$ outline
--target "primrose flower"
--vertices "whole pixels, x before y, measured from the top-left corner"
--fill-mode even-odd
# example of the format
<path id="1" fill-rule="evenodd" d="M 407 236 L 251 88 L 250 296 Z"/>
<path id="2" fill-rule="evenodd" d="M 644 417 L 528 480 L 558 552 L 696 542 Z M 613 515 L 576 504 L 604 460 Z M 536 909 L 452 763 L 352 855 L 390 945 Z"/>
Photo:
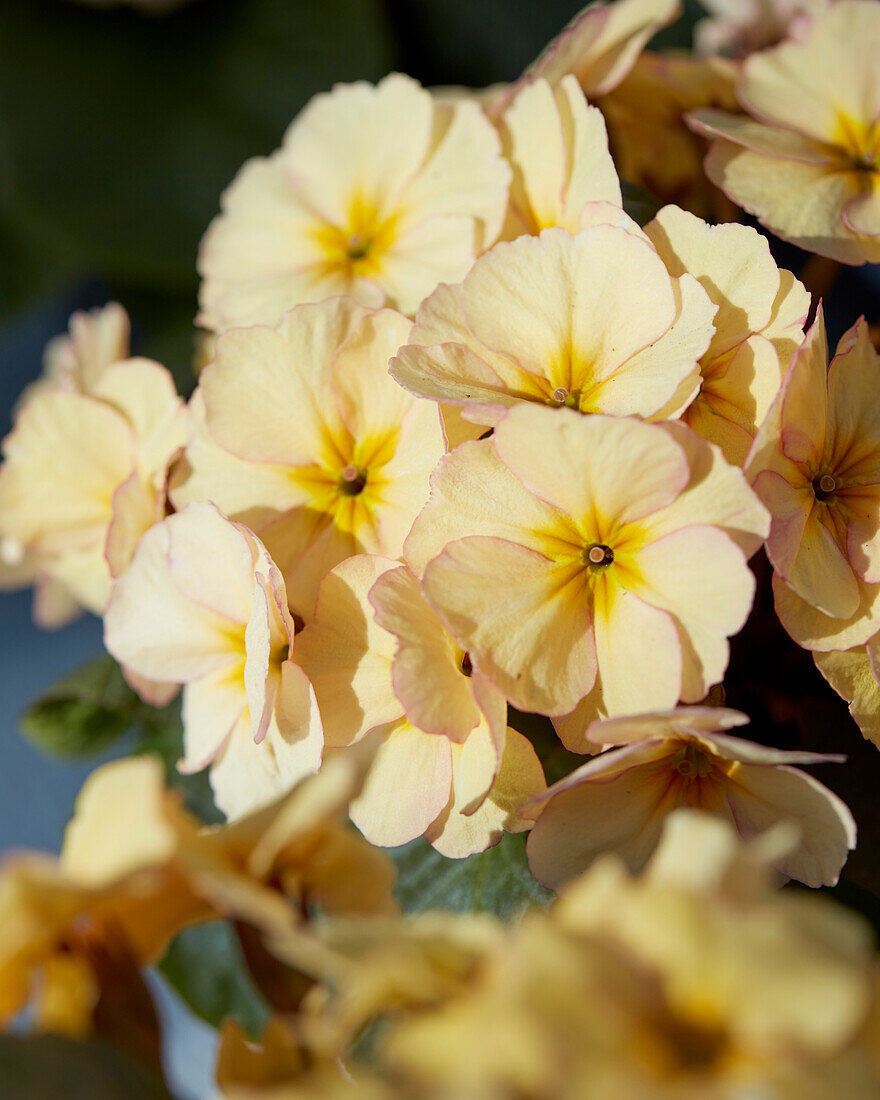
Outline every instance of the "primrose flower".
<path id="1" fill-rule="evenodd" d="M 767 532 L 768 516 L 738 470 L 728 465 L 716 449 L 678 422 L 660 425 L 523 404 L 508 411 L 488 440 L 463 443 L 441 461 L 432 479 L 432 496 L 405 543 L 405 560 L 421 579 L 424 595 L 474 662 L 518 708 L 552 715 L 567 746 L 584 751 L 583 730 L 596 714 L 621 715 L 698 701 L 722 678 L 728 659 L 727 637 L 740 629 L 750 608 L 755 583 L 746 563 Z"/>
<path id="2" fill-rule="evenodd" d="M 829 684 L 848 704 L 849 712 L 865 737 L 880 748 L 880 632 L 867 641 L 866 645 L 842 651 L 817 652 L 813 654 L 816 666 Z"/>
<path id="3" fill-rule="evenodd" d="M 413 393 L 463 407 L 464 419 L 493 426 L 508 407 L 526 402 L 574 409 L 582 413 L 649 416 L 664 408 L 684 385 L 689 395 L 699 387 L 699 360 L 712 340 L 715 307 L 693 275 L 672 276 L 648 240 L 612 225 L 593 225 L 574 236 L 563 229 L 545 229 L 540 236 L 500 244 L 478 260 L 460 286 L 441 286 L 421 305 L 407 343 L 390 362 L 390 375 Z"/>
<path id="4" fill-rule="evenodd" d="M 281 148 L 269 157 L 248 160 L 222 198 L 222 210 L 203 238 L 198 265 L 202 278 L 199 323 L 213 330 L 258 323 L 275 324 L 292 306 L 344 293 L 371 307 L 390 305 L 410 314 L 439 281 L 459 281 L 477 256 L 497 238 L 504 217 L 510 172 L 501 154 L 497 133 L 476 104 L 465 99 L 440 105 L 416 81 L 395 72 L 373 86 L 360 81 L 314 97 L 288 129 Z"/>
<path id="5" fill-rule="evenodd" d="M 880 359 L 872 346 L 865 321 L 860 321 L 843 336 L 829 367 L 823 317 L 820 309 L 803 345 L 791 363 L 780 393 L 757 436 L 746 466 L 747 476 L 772 515 L 766 551 L 775 571 L 773 582 L 777 610 L 784 627 L 799 644 L 812 650 L 838 650 L 860 645 L 880 629 L 880 419 L 876 397 L 880 379 Z"/>
<path id="6" fill-rule="evenodd" d="M 686 112 L 705 106 L 733 111 L 739 110 L 735 92 L 738 70 L 734 63 L 721 58 L 700 58 L 685 54 L 645 51 L 619 86 L 595 102 L 605 117 L 611 148 L 618 171 L 623 178 L 644 188 L 663 202 L 676 204 L 713 221 L 728 219 L 729 201 L 707 180 L 703 167 L 706 142 L 689 129 L 685 121 Z"/>
<path id="7" fill-rule="evenodd" d="M 843 0 L 809 23 L 802 37 L 746 59 L 737 95 L 751 118 L 702 109 L 689 117 L 695 129 L 714 140 L 704 168 L 713 182 L 778 236 L 806 249 L 848 264 L 880 262 L 880 90 L 876 77 L 876 60 L 880 46 L 880 6 L 860 0 Z"/>
<path id="8" fill-rule="evenodd" d="M 809 295 L 792 273 L 777 268 L 764 237 L 749 227 L 735 224 L 712 226 L 678 208 L 667 205 L 644 229 L 672 275 L 678 278 L 687 273 L 697 278 L 718 310 L 714 319 L 715 331 L 709 347 L 699 362 L 702 379 L 698 393 L 680 418 L 705 438 L 719 446 L 727 461 L 742 467 L 758 428 L 779 391 L 784 371 L 803 339 L 803 326 L 809 307 Z M 682 396 L 689 399 L 688 380 Z"/>
<path id="9" fill-rule="evenodd" d="M 89 350 L 87 340 L 56 349 L 59 368 L 55 381 L 36 383 L 16 413 L 13 429 L 3 442 L 3 461 L 0 467 L 0 586 L 5 580 L 15 586 L 36 581 L 34 616 L 42 626 L 58 626 L 69 620 L 80 606 L 99 614 L 105 609 L 113 578 L 127 568 L 139 536 L 164 515 L 168 465 L 186 443 L 186 413 L 169 372 L 157 363 L 137 358 L 110 364 L 97 348 L 109 328 L 113 346 L 121 324 L 118 315 L 105 313 L 101 322 L 73 321 L 79 336 L 92 335 L 96 344 Z"/>
<path id="10" fill-rule="evenodd" d="M 761 834 L 778 821 L 791 820 L 799 827 L 799 844 L 782 859 L 780 871 L 811 886 L 833 885 L 856 839 L 856 824 L 844 803 L 823 785 L 791 765 L 843 761 L 844 757 L 774 750 L 731 735 L 726 731 L 749 722 L 744 714 L 719 708 L 684 707 L 668 712 L 593 722 L 586 732 L 586 740 L 596 745 L 624 746 L 601 753 L 522 807 L 523 816 L 537 819 L 528 841 L 529 862 L 536 879 L 553 888 L 576 876 L 605 851 L 616 851 L 633 871 L 640 870 L 658 843 L 666 814 L 684 805 L 726 818 L 747 839 Z"/>
<path id="11" fill-rule="evenodd" d="M 290 604 L 305 620 L 311 613 L 319 581 L 332 566 L 360 551 L 398 557 L 415 516 L 428 497 L 428 476 L 445 449 L 437 406 L 411 398 L 387 374 L 387 364 L 412 327 L 405 317 L 390 310 L 371 312 L 343 297 L 293 309 L 275 330 L 261 327 L 228 331 L 218 339 L 215 360 L 202 371 L 194 409 L 195 433 L 171 492 L 177 508 L 195 500 L 211 500 L 228 515 L 254 528 L 284 575 Z"/>
<path id="12" fill-rule="evenodd" d="M 363 554 L 337 565 L 321 583 L 314 618 L 297 638 L 297 657 L 315 686 L 328 747 L 351 745 L 377 726 L 385 735 L 360 796 L 351 804 L 351 818 L 371 843 L 395 847 L 423 834 L 442 854 L 458 859 L 499 842 L 503 831 L 522 831 L 528 826 L 515 812 L 521 803 L 544 786 L 542 769 L 528 740 L 506 725 L 506 700 L 453 638 L 421 596 L 418 583 L 404 565 Z"/>
<path id="13" fill-rule="evenodd" d="M 183 684 L 184 755 L 180 770 L 195 772 L 211 764 L 210 779 L 218 807 L 229 817 L 238 817 L 281 794 L 320 765 L 323 741 L 314 693 L 303 671 L 290 659 L 294 632 L 282 576 L 258 539 L 246 528 L 228 521 L 211 504 L 193 504 L 150 530 L 140 541 L 130 568 L 116 584 L 105 618 L 105 643 L 110 653 L 137 676 L 150 680 Z"/>
<path id="14" fill-rule="evenodd" d="M 609 203 L 619 212 L 622 202 L 620 184 L 608 148 L 608 139 L 602 114 L 597 108 L 589 106 L 574 76 L 568 74 L 555 87 L 540 77 L 525 84 L 508 107 L 499 123 L 503 150 L 513 169 L 508 216 L 501 236 L 510 241 L 523 234 L 537 235 L 543 229 L 557 226 L 575 232 L 596 220 L 586 204 Z"/>
<path id="15" fill-rule="evenodd" d="M 695 47 L 700 54 L 725 54 L 732 57 L 743 58 L 754 52 L 774 46 L 805 24 L 808 18 L 825 12 L 836 0 L 701 0 L 708 16 L 698 21 L 694 29 Z"/>

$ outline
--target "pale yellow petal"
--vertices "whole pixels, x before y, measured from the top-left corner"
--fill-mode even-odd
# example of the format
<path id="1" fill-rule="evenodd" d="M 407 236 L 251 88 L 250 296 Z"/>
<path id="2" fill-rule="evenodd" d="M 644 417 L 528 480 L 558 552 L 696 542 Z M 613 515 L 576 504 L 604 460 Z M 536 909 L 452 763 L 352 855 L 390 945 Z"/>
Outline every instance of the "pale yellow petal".
<path id="1" fill-rule="evenodd" d="M 849 711 L 864 736 L 880 747 L 880 684 L 873 674 L 871 662 L 865 649 L 860 648 L 839 652 L 814 652 L 814 660 L 819 670 L 831 686 L 849 705 Z M 880 661 L 876 661 L 876 665 L 880 668 Z"/>
<path id="2" fill-rule="evenodd" d="M 579 520 L 596 515 L 622 523 L 634 522 L 672 503 L 690 481 L 685 453 L 661 428 L 628 419 L 599 416 L 583 417 L 569 408 L 552 410 L 529 404 L 511 409 L 496 428 L 492 441 L 501 459 L 531 493 Z"/>
<path id="3" fill-rule="evenodd" d="M 372 728 L 395 721 L 403 715 L 404 707 L 393 693 L 391 667 L 395 646 L 394 637 L 376 623 L 368 598 L 369 592 L 380 576 L 399 564 L 386 559 L 364 555 L 349 559 L 328 573 L 321 585 L 313 617 L 307 626 L 295 639 L 293 654 L 313 684 L 322 716 L 327 744 L 335 746 L 348 744 L 359 739 Z"/>
<path id="4" fill-rule="evenodd" d="M 480 721 L 480 713 L 468 679 L 462 672 L 458 659 L 458 647 L 455 640 L 423 598 L 416 579 L 405 566 L 383 573 L 370 590 L 369 599 L 375 611 L 377 623 L 395 636 L 396 649 L 391 669 L 394 692 L 404 707 L 409 721 L 423 731 L 447 737 L 456 742 L 470 741 L 471 733 Z"/>
<path id="5" fill-rule="evenodd" d="M 406 843 L 423 833 L 440 814 L 448 802 L 452 784 L 451 744 L 447 739 L 421 732 L 404 720 L 391 727 L 375 758 L 361 793 L 351 804 L 351 819 L 369 841 L 380 846 L 394 846 Z"/>
<path id="6" fill-rule="evenodd" d="M 530 826 L 517 812 L 520 805 L 544 788 L 545 782 L 540 762 L 530 742 L 515 730 L 508 727 L 500 767 L 487 796 L 473 813 L 461 812 L 457 793 L 445 811 L 431 826 L 425 835 L 435 848 L 448 858 L 462 858 L 496 844 L 504 832 L 522 832 Z M 455 770 L 455 754 L 452 766 Z M 463 755 L 465 747 L 458 754 Z"/>

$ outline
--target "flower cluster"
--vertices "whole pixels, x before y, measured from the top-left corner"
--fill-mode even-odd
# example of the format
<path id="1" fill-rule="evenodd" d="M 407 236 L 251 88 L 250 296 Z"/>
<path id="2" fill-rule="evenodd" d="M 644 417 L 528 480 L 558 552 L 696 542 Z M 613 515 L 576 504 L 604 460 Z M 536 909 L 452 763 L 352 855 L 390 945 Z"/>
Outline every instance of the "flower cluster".
<path id="1" fill-rule="evenodd" d="M 127 314 L 117 305 L 71 318 L 70 334 L 49 344 L 44 375 L 22 395 L 0 462 L 0 586 L 35 585 L 35 619 L 58 626 L 81 607 L 103 616 L 106 648 L 145 703 L 166 706 L 181 690 L 182 774 L 205 770 L 226 825 L 204 830 L 163 786 L 156 762 L 136 757 L 97 771 L 84 789 L 59 862 L 22 856 L 0 872 L 0 1020 L 34 1003 L 38 1026 L 80 1036 L 98 1027 L 111 953 L 134 979 L 185 925 L 225 917 L 253 930 L 261 952 L 305 981 L 294 1020 L 275 1020 L 258 1050 L 227 1029 L 219 1082 L 228 1097 L 258 1096 L 261 1081 L 300 1095 L 452 1098 L 791 1095 L 845 1073 L 849 1097 L 868 1100 L 880 1087 L 869 1037 L 877 993 L 860 928 L 807 902 L 768 900 L 759 881 L 770 871 L 815 887 L 836 883 L 857 834 L 848 806 L 799 766 L 843 762 L 841 753 L 790 751 L 740 737 L 747 715 L 722 706 L 731 640 L 748 622 L 757 586 L 749 560 L 765 547 L 779 622 L 848 703 L 862 731 L 880 741 L 880 361 L 864 319 L 844 333 L 830 362 L 821 305 L 751 226 L 702 220 L 726 202 L 701 174 L 706 136 L 708 179 L 782 238 L 846 263 L 880 261 L 880 6 L 859 1 L 764 5 L 704 25 L 700 41 L 748 59 L 664 58 L 642 48 L 676 10 L 668 0 L 616 0 L 584 11 L 515 83 L 482 91 L 427 89 L 400 73 L 319 93 L 292 122 L 277 152 L 247 161 L 224 194 L 198 254 L 203 363 L 186 402 L 163 365 L 130 355 Z M 533 878 L 563 895 L 554 909 L 508 932 L 490 920 L 334 922 L 313 936 L 313 911 L 392 910 L 390 864 L 368 844 L 393 848 L 423 837 L 441 856 L 462 861 L 523 832 Z M 651 187 L 666 204 L 639 218 L 618 170 Z M 354 1048 L 382 1035 L 370 1069 L 340 1070 Z M 657 153 L 668 131 L 683 153 Z M 497 1021 L 484 1044 L 480 1021 Z"/>

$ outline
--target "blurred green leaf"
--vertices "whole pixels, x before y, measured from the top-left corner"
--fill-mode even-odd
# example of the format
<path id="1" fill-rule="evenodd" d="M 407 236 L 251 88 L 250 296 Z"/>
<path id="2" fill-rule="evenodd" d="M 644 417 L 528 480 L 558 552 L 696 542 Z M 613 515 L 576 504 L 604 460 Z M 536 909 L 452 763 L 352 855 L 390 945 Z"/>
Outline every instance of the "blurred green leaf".
<path id="1" fill-rule="evenodd" d="M 161 1081 L 114 1048 L 95 1041 L 77 1041 L 56 1036 L 21 1037 L 0 1035 L 0 1094 L 4 1100 L 100 1100 L 170 1100 L 170 1096 Z"/>
<path id="2" fill-rule="evenodd" d="M 64 756 L 79 756 L 97 754 L 112 744 L 133 726 L 145 706 L 124 681 L 118 665 L 110 656 L 104 656 L 90 663 L 56 684 L 22 716 L 21 727 L 26 737 L 48 753 Z"/>
<path id="3" fill-rule="evenodd" d="M 179 697 L 163 708 L 145 704 L 126 683 L 115 660 L 107 654 L 91 662 L 55 685 L 21 717 L 21 728 L 26 737 L 46 752 L 60 756 L 86 756 L 99 754 L 127 734 L 131 734 L 130 751 L 137 753 L 155 753 L 163 759 L 168 785 L 182 792 L 187 808 L 207 824 L 223 820 L 215 805 L 206 771 L 193 775 L 183 775 L 176 768 L 183 751 Z"/>
<path id="4" fill-rule="evenodd" d="M 186 929 L 176 936 L 158 968 L 197 1016 L 217 1028 L 228 1017 L 233 1017 L 251 1037 L 256 1038 L 262 1033 L 271 1013 L 267 1004 L 250 978 L 238 940 L 230 924 L 221 920 Z"/>
<path id="5" fill-rule="evenodd" d="M 449 859 L 439 854 L 422 837 L 400 848 L 388 851 L 396 863 L 398 873 L 397 898 L 405 911 L 412 912 L 438 908 L 460 911 L 488 911 L 504 919 L 510 918 L 529 906 L 545 904 L 554 896 L 534 880 L 529 869 L 526 854 L 526 834 L 504 834 L 499 844 L 485 851 L 460 860 Z"/>

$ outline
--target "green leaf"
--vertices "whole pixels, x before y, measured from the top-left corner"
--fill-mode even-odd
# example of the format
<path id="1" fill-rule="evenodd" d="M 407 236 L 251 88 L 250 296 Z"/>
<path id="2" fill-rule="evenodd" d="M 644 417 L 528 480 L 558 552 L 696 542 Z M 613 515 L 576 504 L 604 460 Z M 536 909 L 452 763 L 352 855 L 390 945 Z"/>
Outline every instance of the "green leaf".
<path id="1" fill-rule="evenodd" d="M 233 1017 L 251 1037 L 256 1038 L 261 1034 L 270 1016 L 270 1009 L 252 981 L 246 967 L 240 945 L 232 927 L 228 922 L 218 921 L 186 929 L 176 936 L 159 966 L 159 970 L 181 996 L 195 1014 L 216 1028 L 228 1017 Z"/>
<path id="2" fill-rule="evenodd" d="M 170 1100 L 170 1095 L 159 1079 L 112 1047 L 96 1041 L 77 1041 L 56 1036 L 22 1037 L 0 1035 L 0 1094 L 4 1100 L 100 1100 Z"/>
<path id="3" fill-rule="evenodd" d="M 95 660 L 59 682 L 25 712 L 21 719 L 21 728 L 27 738 L 48 753 L 65 756 L 79 756 L 97 754 L 112 744 L 133 726 L 145 706 L 124 681 L 118 665 L 110 656 Z"/>
<path id="4" fill-rule="evenodd" d="M 388 852 L 396 863 L 398 872 L 397 897 L 405 911 L 412 912 L 438 908 L 460 911 L 488 911 L 504 919 L 510 918 L 530 906 L 545 904 L 554 896 L 535 880 L 529 869 L 526 854 L 526 834 L 504 834 L 499 844 L 485 851 L 460 860 L 449 859 L 439 854 L 422 838 Z"/>

